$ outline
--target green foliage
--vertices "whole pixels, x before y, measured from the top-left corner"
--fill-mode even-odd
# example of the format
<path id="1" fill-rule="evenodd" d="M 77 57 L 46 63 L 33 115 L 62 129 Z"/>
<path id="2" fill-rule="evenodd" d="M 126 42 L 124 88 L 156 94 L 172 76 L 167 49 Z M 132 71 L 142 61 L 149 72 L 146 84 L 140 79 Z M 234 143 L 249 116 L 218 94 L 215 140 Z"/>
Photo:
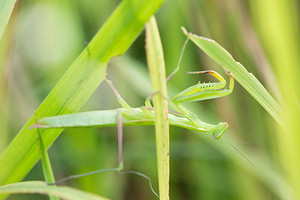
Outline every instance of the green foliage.
<path id="1" fill-rule="evenodd" d="M 229 127 L 222 138 L 216 141 L 209 134 L 189 134 L 190 130 L 174 127 L 170 128 L 170 164 L 171 182 L 170 195 L 172 199 L 290 199 L 290 190 L 286 188 L 287 182 L 294 191 L 298 192 L 299 151 L 298 147 L 299 135 L 299 81 L 298 77 L 299 65 L 298 53 L 299 43 L 299 7 L 295 0 L 237 1 L 188 1 L 174 0 L 165 2 L 156 15 L 163 45 L 167 75 L 173 71 L 177 63 L 181 48 L 186 37 L 180 30 L 181 25 L 196 34 L 215 40 L 248 70 L 244 73 L 251 72 L 280 104 L 279 107 L 267 94 L 263 99 L 257 97 L 264 108 L 243 88 L 254 87 L 250 91 L 262 96 L 266 93 L 250 83 L 252 78 L 231 69 L 241 86 L 236 84 L 233 92 L 229 97 L 192 104 L 186 106 L 202 119 L 213 124 L 220 121 L 228 121 Z M 133 8 L 127 4 L 129 10 L 142 6 L 146 9 L 141 9 L 138 22 L 132 24 L 130 19 L 135 17 L 132 11 L 127 13 L 117 8 L 122 22 L 104 26 L 100 33 L 95 34 L 101 25 L 110 21 L 108 16 L 120 1 L 116 0 L 106 1 L 93 0 L 63 1 L 20 1 L 5 31 L 6 24 L 15 1 L 0 0 L 0 32 L 2 36 L 0 46 L 0 148 L 2 152 L 0 164 L 0 185 L 21 180 L 30 171 L 25 180 L 43 179 L 39 163 L 32 169 L 39 157 L 36 144 L 35 131 L 26 129 L 33 124 L 33 117 L 16 137 L 17 133 L 54 86 L 73 61 L 72 67 L 63 78 L 65 85 L 60 81 L 54 91 L 63 91 L 60 95 L 52 92 L 38 110 L 38 118 L 66 113 L 94 110 L 112 110 L 119 107 L 112 92 L 103 84 L 94 92 L 106 73 L 126 101 L 135 108 L 144 105 L 144 99 L 152 92 L 148 73 L 146 67 L 144 34 L 137 38 L 148 18 L 161 3 L 153 4 L 154 1 L 122 1 L 123 9 L 126 2 L 132 2 Z M 117 160 L 117 149 L 116 128 L 93 128 L 66 129 L 57 141 L 53 143 L 61 130 L 42 132 L 47 148 L 52 143 L 49 154 L 57 180 L 70 175 L 116 166 Z M 70 181 L 64 184 L 114 199 L 154 199 L 147 182 L 132 175 L 122 175 L 115 173 L 103 173 Z M 124 159 L 126 170 L 140 171 L 150 176 L 157 191 L 157 170 L 154 129 L 150 126 L 124 127 Z M 183 72 L 213 69 L 222 73 L 218 64 L 200 51 L 190 42 L 182 59 L 182 68 L 168 83 L 168 94 L 171 96 L 200 81 L 209 81 L 210 77 L 186 74 Z M 227 143 L 224 139 L 229 140 L 249 159 L 252 164 Z M 7 199 L 41 199 L 25 195 L 18 196 L 13 195 Z M 92 40 L 80 56 L 76 57 L 85 46 L 84 41 L 89 41 L 94 36 L 99 40 Z M 126 56 L 116 57 L 127 49 L 133 43 Z M 122 40 L 118 40 L 116 33 L 120 33 Z M 108 59 L 110 67 L 105 70 Z M 282 125 L 283 129 L 277 125 L 278 120 Z M 281 133 L 274 137 L 274 132 Z M 282 171 L 289 175 L 285 177 Z"/>
<path id="2" fill-rule="evenodd" d="M 279 88 L 284 102 L 284 111 L 282 115 L 282 122 L 284 125 L 283 129 L 278 129 L 278 144 L 279 154 L 282 166 L 287 178 L 288 183 L 292 190 L 290 199 L 300 199 L 300 183 L 299 179 L 300 163 L 299 154 L 300 150 L 299 145 L 300 138 L 299 133 L 300 124 L 299 123 L 300 114 L 299 103 L 300 98 L 299 65 L 300 67 L 299 53 L 300 49 L 299 44 L 300 40 L 299 33 L 299 1 L 291 0 L 283 1 L 272 1 L 268 0 L 263 2 L 255 1 L 251 2 L 252 12 L 256 12 L 257 14 L 254 18 L 254 20 L 262 42 L 266 51 L 269 56 L 269 60 L 277 76 L 279 84 Z"/>

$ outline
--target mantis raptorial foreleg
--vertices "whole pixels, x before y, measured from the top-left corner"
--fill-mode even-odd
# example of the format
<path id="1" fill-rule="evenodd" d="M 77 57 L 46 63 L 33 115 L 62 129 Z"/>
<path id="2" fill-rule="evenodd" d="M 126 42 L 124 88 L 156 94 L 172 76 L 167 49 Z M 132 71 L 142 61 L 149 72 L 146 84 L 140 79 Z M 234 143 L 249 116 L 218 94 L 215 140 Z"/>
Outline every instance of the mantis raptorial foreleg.
<path id="1" fill-rule="evenodd" d="M 217 78 L 219 82 L 199 83 L 188 88 L 174 96 L 170 100 L 171 105 L 179 112 L 188 119 L 196 126 L 203 123 L 197 116 L 197 115 L 192 112 L 183 106 L 182 103 L 188 102 L 199 101 L 217 98 L 228 95 L 232 92 L 234 85 L 234 80 L 232 76 L 227 72 L 230 78 L 229 89 L 225 89 L 226 83 L 225 79 L 221 75 L 216 72 L 212 70 L 205 70 L 207 71 L 189 72 L 187 73 L 192 74 L 201 74 L 208 73 L 212 75 Z M 225 125 L 223 130 L 221 125 L 220 129 L 216 129 L 213 133 L 213 138 L 220 138 L 226 129 L 227 127 L 227 123 L 222 125 Z"/>
<path id="2" fill-rule="evenodd" d="M 186 73 L 190 74 L 203 74 L 208 73 L 210 74 L 219 80 L 219 82 L 199 83 L 188 88 L 174 96 L 169 101 L 176 105 L 187 102 L 199 101 L 218 98 L 228 95 L 231 93 L 234 87 L 234 80 L 232 76 L 228 73 L 228 74 L 230 78 L 229 88 L 227 89 L 225 88 L 226 82 L 224 78 L 218 73 L 212 70 L 205 70 L 207 71 L 189 72 Z"/>
<path id="3" fill-rule="evenodd" d="M 226 84 L 226 80 L 218 73 L 212 70 L 204 70 L 206 71 L 188 72 L 186 73 L 191 74 L 203 74 L 208 73 L 218 79 L 218 82 L 201 83 L 201 82 L 188 88 L 172 97 L 169 99 L 169 103 L 173 106 L 173 108 L 186 118 L 196 127 L 200 127 L 206 130 L 211 130 L 213 137 L 216 139 L 220 138 L 228 127 L 228 125 L 226 122 L 222 122 L 216 125 L 214 129 L 210 129 L 210 125 L 200 120 L 196 114 L 186 108 L 181 104 L 188 102 L 199 101 L 218 98 L 228 95 L 233 91 L 234 85 L 234 79 L 230 72 L 224 71 L 230 78 L 229 85 L 229 89 L 225 88 Z M 171 74 L 167 77 L 166 81 L 168 81 L 179 71 L 183 55 L 188 42 L 190 38 L 187 38 L 182 48 L 179 58 L 178 63 L 176 67 Z M 150 99 L 154 95 L 160 92 L 158 91 L 153 93 L 146 99 L 145 103 L 146 107 L 151 107 Z"/>
<path id="4" fill-rule="evenodd" d="M 200 120 L 197 115 L 189 110 L 181 104 L 188 102 L 199 101 L 218 98 L 228 95 L 231 93 L 234 87 L 234 80 L 231 74 L 227 72 L 225 73 L 230 77 L 229 88 L 225 88 L 226 82 L 224 78 L 218 73 L 212 70 L 205 70 L 207 71 L 189 72 L 186 73 L 190 74 L 203 74 L 208 73 L 210 74 L 219 80 L 219 82 L 199 83 L 188 88 L 174 96 L 170 98 L 169 102 L 178 113 L 186 118 L 196 127 L 201 127 L 205 130 L 211 130 L 213 137 L 217 139 L 221 137 L 229 125 L 225 122 L 222 122 L 215 126 L 214 129 L 210 129 L 210 125 Z M 151 107 L 150 100 L 155 93 L 154 93 L 148 97 L 145 102 L 146 107 Z M 174 76 L 174 74 L 176 73 L 172 72 Z"/>

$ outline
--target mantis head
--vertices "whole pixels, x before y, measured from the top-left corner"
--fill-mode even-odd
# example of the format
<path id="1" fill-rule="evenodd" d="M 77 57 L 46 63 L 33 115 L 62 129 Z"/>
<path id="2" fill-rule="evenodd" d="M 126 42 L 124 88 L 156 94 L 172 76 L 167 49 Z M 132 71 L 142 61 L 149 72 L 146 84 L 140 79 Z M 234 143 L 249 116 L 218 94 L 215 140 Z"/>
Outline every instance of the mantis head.
<path id="1" fill-rule="evenodd" d="M 226 130 L 228 127 L 228 123 L 226 122 L 221 122 L 217 125 L 216 126 L 212 132 L 212 134 L 214 138 L 215 139 L 219 139 L 221 138 L 223 134 Z"/>

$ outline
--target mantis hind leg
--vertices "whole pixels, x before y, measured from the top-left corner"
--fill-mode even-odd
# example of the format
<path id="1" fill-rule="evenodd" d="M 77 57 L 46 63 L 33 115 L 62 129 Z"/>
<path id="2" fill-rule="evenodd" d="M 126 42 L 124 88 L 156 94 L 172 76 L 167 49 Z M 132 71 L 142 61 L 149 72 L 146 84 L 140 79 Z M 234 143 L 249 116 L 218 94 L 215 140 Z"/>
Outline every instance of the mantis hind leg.
<path id="1" fill-rule="evenodd" d="M 117 115 L 117 121 L 118 137 L 118 151 L 119 163 L 119 167 L 118 167 L 120 171 L 123 170 L 124 166 L 123 161 L 123 130 L 122 117 L 120 112 L 118 110 Z"/>

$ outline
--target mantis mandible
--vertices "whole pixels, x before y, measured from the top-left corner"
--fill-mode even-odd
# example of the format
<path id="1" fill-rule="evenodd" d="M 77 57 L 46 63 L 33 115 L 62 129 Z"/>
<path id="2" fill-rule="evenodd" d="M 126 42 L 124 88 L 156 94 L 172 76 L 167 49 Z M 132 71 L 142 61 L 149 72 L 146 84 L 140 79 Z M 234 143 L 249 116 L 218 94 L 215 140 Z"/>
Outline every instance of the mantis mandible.
<path id="1" fill-rule="evenodd" d="M 40 128 L 56 128 L 79 127 L 97 127 L 118 126 L 119 166 L 116 168 L 99 170 L 83 174 L 68 177 L 58 181 L 56 183 L 83 176 L 97 173 L 105 171 L 119 171 L 123 170 L 122 141 L 122 125 L 129 126 L 154 125 L 155 121 L 154 119 L 155 113 L 150 101 L 151 98 L 147 98 L 143 107 L 133 108 L 124 100 L 115 88 L 110 80 L 105 79 L 108 84 L 112 89 L 119 103 L 123 107 L 112 110 L 105 110 L 85 112 L 43 118 L 37 121 L 39 122 L 33 127 Z M 226 80 L 218 73 L 212 70 L 205 70 L 207 71 L 187 72 L 190 74 L 201 74 L 208 73 L 216 78 L 219 82 L 200 83 L 200 82 L 190 87 L 175 95 L 168 100 L 176 112 L 170 111 L 168 115 L 171 126 L 172 125 L 201 132 L 205 132 L 212 133 L 212 136 L 216 139 L 221 138 L 228 126 L 227 122 L 221 122 L 215 125 L 204 122 L 199 119 L 197 115 L 185 107 L 183 104 L 189 102 L 218 98 L 228 95 L 233 91 L 234 85 L 234 80 L 232 75 L 228 72 L 225 73 L 229 76 L 229 87 L 226 89 Z M 167 79 L 168 81 L 179 69 L 183 53 L 185 49 L 188 39 L 187 39 L 183 46 L 178 63 L 176 68 Z M 153 190 L 151 184 L 151 180 L 146 176 L 138 172 L 129 171 L 124 173 L 133 173 L 144 177 L 148 179 L 150 183 L 151 190 L 156 194 Z"/>

